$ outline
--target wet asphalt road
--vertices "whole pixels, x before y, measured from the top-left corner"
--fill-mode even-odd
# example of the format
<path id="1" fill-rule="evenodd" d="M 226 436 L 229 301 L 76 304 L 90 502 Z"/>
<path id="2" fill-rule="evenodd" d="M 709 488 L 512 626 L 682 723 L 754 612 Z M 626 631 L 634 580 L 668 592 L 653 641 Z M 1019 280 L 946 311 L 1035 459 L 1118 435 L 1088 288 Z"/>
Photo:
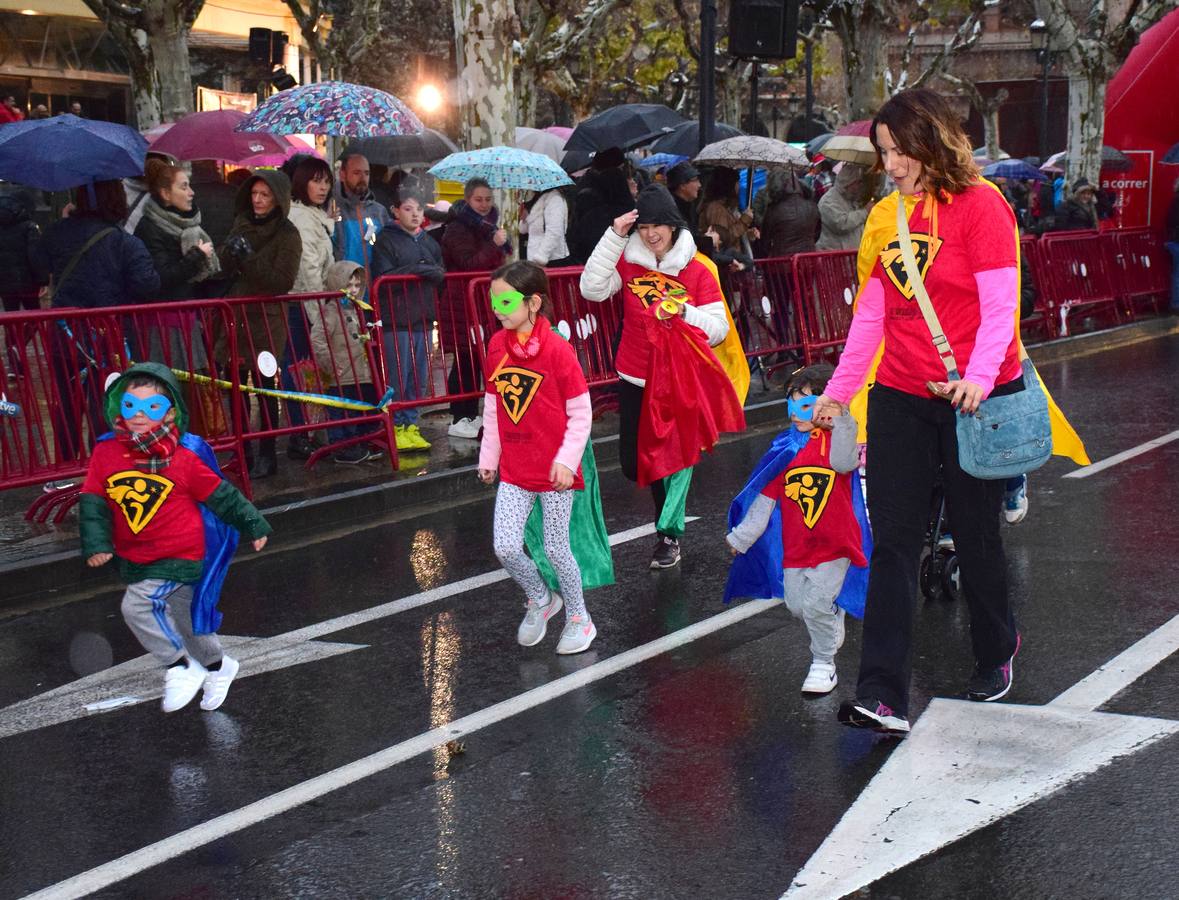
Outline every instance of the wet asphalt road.
<path id="1" fill-rule="evenodd" d="M 797 691 L 810 660 L 803 626 L 778 607 L 473 733 L 457 755 L 438 749 L 118 882 L 98 896 L 160 898 L 289 897 L 778 897 L 884 763 L 895 744 L 836 725 L 834 711 L 855 685 L 860 630 L 852 625 L 838 661 L 841 686 L 829 697 L 805 701 Z M 553 655 L 556 634 L 526 651 L 513 641 L 521 605 L 512 582 L 496 583 L 322 637 L 364 648 L 238 680 L 222 710 L 208 715 L 193 705 L 167 719 L 152 702 L 0 739 L 0 898 L 18 897 L 718 613 L 729 558 L 723 540 L 726 506 L 773 435 L 768 430 L 726 445 L 697 469 L 683 565 L 667 573 L 648 573 L 650 537 L 615 547 L 618 584 L 586 596 L 600 635 L 590 652 L 570 659 Z M 1055 459 L 1032 477 L 1029 519 L 1005 531 L 1013 595 L 1024 640 L 1010 703 L 1043 705 L 1179 612 L 1174 586 L 1179 569 L 1179 443 L 1171 443 L 1089 478 L 1061 480 L 1073 465 Z M 1109 898 L 1174 896 L 1179 872 L 1173 837 L 1179 830 L 1179 739 L 1172 735 L 875 883 L 861 897 Z M 471 477 L 476 502 L 286 552 L 279 534 L 266 554 L 232 568 L 223 603 L 225 635 L 269 637 L 496 569 L 489 532 L 492 494 Z M 1094 462 L 1179 428 L 1179 336 L 1044 366 L 1042 375 L 1084 437 Z M 63 685 L 110 659 L 117 664 L 142 654 L 119 618 L 117 593 L 0 622 L 0 707 Z M 959 603 L 920 604 L 913 709 L 961 690 L 971 667 L 965 610 Z M 1179 720 L 1178 665 L 1172 657 L 1102 707 L 1111 712 Z M 614 471 L 603 472 L 604 504 L 611 533 L 648 523 L 649 502 Z"/>

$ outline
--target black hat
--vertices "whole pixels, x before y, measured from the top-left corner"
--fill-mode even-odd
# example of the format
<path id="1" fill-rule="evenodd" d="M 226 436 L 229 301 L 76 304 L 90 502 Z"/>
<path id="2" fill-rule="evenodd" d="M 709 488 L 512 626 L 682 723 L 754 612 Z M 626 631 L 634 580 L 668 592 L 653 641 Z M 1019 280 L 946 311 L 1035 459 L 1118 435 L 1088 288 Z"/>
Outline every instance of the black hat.
<path id="1" fill-rule="evenodd" d="M 699 171 L 686 160 L 677 164 L 667 171 L 666 178 L 668 188 L 671 192 L 695 179 L 699 179 L 700 175 Z"/>
<path id="2" fill-rule="evenodd" d="M 665 186 L 658 184 L 653 184 L 641 189 L 636 202 L 638 213 L 636 225 L 646 224 L 667 225 L 676 228 L 687 228 L 688 224 L 682 216 L 674 199 Z"/>
<path id="3" fill-rule="evenodd" d="M 618 167 L 623 165 L 626 160 L 623 151 L 617 147 L 610 147 L 605 150 L 599 151 L 594 156 L 591 165 L 592 169 L 605 169 Z"/>

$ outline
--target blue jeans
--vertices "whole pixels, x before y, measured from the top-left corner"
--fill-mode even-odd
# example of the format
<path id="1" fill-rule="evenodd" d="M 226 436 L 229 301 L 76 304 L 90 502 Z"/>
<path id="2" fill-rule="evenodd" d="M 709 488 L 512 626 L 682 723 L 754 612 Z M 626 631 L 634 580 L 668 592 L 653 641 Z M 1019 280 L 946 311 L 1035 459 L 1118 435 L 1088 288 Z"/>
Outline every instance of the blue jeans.
<path id="1" fill-rule="evenodd" d="M 375 387 L 371 382 L 365 382 L 359 385 L 340 385 L 338 389 L 340 397 L 353 400 L 362 400 L 374 405 L 378 399 Z M 360 426 L 340 425 L 328 428 L 329 442 L 334 443 L 361 434 Z M 332 407 L 328 407 L 329 418 L 333 421 L 339 421 L 358 414 Z M 370 425 L 364 426 L 374 433 L 380 430 Z"/>
<path id="2" fill-rule="evenodd" d="M 281 366 L 281 386 L 283 390 L 293 391 L 298 390 L 290 370 L 296 361 L 313 358 L 310 343 L 309 327 L 300 302 L 287 303 L 288 325 L 288 339 Z M 286 403 L 290 424 L 298 427 L 306 423 L 302 403 Z"/>
<path id="3" fill-rule="evenodd" d="M 1167 242 L 1165 245 L 1171 256 L 1172 263 L 1170 308 L 1174 312 L 1179 313 L 1179 242 Z"/>
<path id="4" fill-rule="evenodd" d="M 429 357 L 427 349 L 427 334 L 424 329 L 400 330 L 386 331 L 382 335 L 389 387 L 393 390 L 393 400 L 415 400 L 428 395 L 430 391 L 429 371 Z M 397 426 L 416 424 L 419 417 L 419 409 L 413 408 L 395 411 L 394 420 Z"/>

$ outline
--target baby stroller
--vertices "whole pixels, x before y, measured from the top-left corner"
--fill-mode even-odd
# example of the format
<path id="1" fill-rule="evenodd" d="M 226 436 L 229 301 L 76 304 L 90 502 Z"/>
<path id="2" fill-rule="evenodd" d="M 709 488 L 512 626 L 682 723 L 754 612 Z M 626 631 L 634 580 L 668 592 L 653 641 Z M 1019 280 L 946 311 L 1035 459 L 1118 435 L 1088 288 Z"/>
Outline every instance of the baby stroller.
<path id="1" fill-rule="evenodd" d="M 940 482 L 935 485 L 931 502 L 931 512 L 926 541 L 926 551 L 921 560 L 919 576 L 920 590 L 928 601 L 957 601 L 963 598 L 958 561 L 951 534 L 947 524 L 944 491 Z"/>

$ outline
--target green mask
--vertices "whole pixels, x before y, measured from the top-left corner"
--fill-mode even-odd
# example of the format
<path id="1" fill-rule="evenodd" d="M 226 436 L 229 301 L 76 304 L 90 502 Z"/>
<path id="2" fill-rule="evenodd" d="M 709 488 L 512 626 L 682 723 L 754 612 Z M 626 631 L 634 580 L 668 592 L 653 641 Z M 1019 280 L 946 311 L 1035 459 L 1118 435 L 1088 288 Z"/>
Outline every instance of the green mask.
<path id="1" fill-rule="evenodd" d="M 520 307 L 524 300 L 524 296 L 521 292 L 514 290 L 507 290 L 497 294 L 490 295 L 491 305 L 495 312 L 505 316 L 514 314 Z"/>

